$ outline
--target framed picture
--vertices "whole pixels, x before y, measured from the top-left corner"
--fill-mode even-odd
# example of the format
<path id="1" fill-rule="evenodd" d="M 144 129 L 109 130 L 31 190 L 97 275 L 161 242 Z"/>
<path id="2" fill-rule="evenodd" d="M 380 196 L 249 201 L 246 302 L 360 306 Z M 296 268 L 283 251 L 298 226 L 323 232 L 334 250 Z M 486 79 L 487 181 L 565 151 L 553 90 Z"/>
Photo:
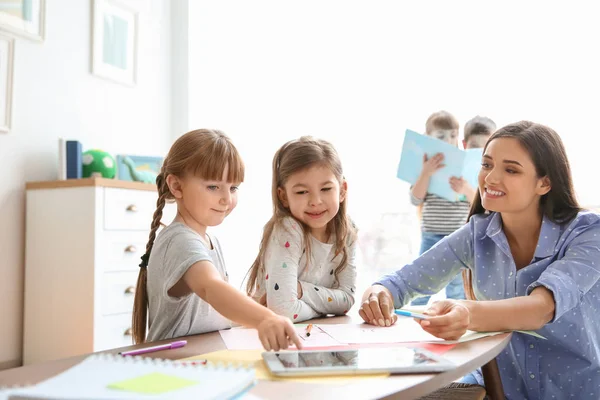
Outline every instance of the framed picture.
<path id="1" fill-rule="evenodd" d="M 12 33 L 19 36 L 37 41 L 43 41 L 45 28 L 45 0 L 0 0 L 0 30 Z"/>
<path id="2" fill-rule="evenodd" d="M 151 183 L 155 183 L 157 176 L 160 172 L 164 158 L 161 157 L 126 155 L 117 155 L 117 179 L 121 180 Z"/>
<path id="3" fill-rule="evenodd" d="M 0 34 L 0 132 L 9 132 L 11 125 L 12 86 L 14 51 L 14 40 L 12 37 Z"/>
<path id="4" fill-rule="evenodd" d="M 92 74 L 126 85 L 132 86 L 136 84 L 137 51 L 138 12 L 125 6 L 117 0 L 93 0 L 92 65 Z"/>

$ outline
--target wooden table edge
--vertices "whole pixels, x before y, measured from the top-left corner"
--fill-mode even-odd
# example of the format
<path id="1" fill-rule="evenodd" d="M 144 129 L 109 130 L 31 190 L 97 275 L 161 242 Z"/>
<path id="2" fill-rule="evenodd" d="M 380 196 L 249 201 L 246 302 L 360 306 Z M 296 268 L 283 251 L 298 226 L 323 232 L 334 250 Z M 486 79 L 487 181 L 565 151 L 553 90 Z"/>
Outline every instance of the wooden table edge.
<path id="1" fill-rule="evenodd" d="M 371 393 L 377 398 L 393 399 L 400 395 L 402 399 L 418 398 L 446 385 L 480 367 L 494 358 L 503 350 L 510 341 L 511 333 L 507 333 L 462 343 L 445 354 L 451 356 L 453 352 L 464 350 L 480 341 L 500 341 L 490 349 L 452 370 L 437 374 L 419 376 L 428 378 L 409 387 L 394 389 L 394 377 L 386 378 L 380 390 L 375 390 Z M 35 384 L 58 374 L 70 368 L 90 355 L 86 354 L 68 358 L 56 360 L 0 371 L 0 387 L 7 386 Z M 180 349 L 149 353 L 150 357 L 157 358 L 180 359 L 204 354 L 214 351 L 227 349 L 218 332 L 211 333 L 196 335 L 183 338 L 188 340 L 188 346 Z M 363 390 L 358 390 L 361 386 L 375 383 L 369 379 L 360 382 L 343 385 L 328 385 L 328 396 L 350 391 L 357 395 Z M 261 381 L 249 392 L 258 395 L 263 395 L 270 392 L 269 388 L 279 386 L 282 381 Z M 302 385 L 305 390 L 303 396 L 309 391 L 322 389 L 323 384 L 313 384 L 294 382 L 282 382 L 286 384 Z M 121 351 L 149 346 L 145 344 L 98 352 L 115 354 Z M 153 344 L 169 343 L 173 340 L 165 340 Z M 296 396 L 285 396 L 289 400 Z M 205 351 L 197 347 L 206 347 Z M 352 390 L 354 385 L 358 392 Z"/>

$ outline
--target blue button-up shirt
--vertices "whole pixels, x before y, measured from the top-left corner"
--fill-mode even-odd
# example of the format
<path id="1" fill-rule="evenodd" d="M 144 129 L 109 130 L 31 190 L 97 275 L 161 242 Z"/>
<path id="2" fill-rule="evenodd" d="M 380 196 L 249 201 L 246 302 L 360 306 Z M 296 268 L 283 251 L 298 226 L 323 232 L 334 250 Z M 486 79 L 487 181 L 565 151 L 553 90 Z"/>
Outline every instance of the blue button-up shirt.
<path id="1" fill-rule="evenodd" d="M 548 340 L 514 332 L 510 343 L 497 359 L 505 393 L 508 399 L 600 399 L 600 215 L 589 212 L 580 212 L 572 221 L 559 225 L 544 216 L 536 250 L 531 264 L 517 271 L 503 228 L 500 214 L 496 213 L 476 215 L 464 226 L 438 243 L 423 255 L 393 274 L 387 275 L 378 282 L 389 289 L 394 296 L 395 308 L 401 307 L 417 296 L 435 294 L 465 267 L 472 271 L 474 292 L 478 300 L 497 300 L 529 295 L 537 286 L 544 286 L 554 294 L 555 314 L 553 319 L 537 332 Z M 476 373 L 477 381 L 483 385 L 483 379 Z"/>

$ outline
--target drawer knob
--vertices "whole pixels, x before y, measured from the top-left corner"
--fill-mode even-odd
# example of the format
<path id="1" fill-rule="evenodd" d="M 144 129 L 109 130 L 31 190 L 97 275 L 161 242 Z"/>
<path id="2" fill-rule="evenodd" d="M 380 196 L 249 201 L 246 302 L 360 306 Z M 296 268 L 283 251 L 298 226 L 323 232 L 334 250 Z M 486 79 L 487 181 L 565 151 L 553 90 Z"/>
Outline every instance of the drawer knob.
<path id="1" fill-rule="evenodd" d="M 132 245 L 128 245 L 125 249 L 125 252 L 130 253 L 135 253 L 137 251 L 136 247 Z"/>
<path id="2" fill-rule="evenodd" d="M 130 286 L 126 288 L 124 293 L 127 294 L 134 294 L 135 292 L 135 288 L 134 286 Z"/>
<path id="3" fill-rule="evenodd" d="M 131 328 L 127 328 L 124 333 L 124 336 L 132 336 L 132 330 Z"/>
<path id="4" fill-rule="evenodd" d="M 137 206 L 134 204 L 130 204 L 132 205 L 127 206 L 126 210 L 130 212 L 137 212 L 138 210 Z"/>

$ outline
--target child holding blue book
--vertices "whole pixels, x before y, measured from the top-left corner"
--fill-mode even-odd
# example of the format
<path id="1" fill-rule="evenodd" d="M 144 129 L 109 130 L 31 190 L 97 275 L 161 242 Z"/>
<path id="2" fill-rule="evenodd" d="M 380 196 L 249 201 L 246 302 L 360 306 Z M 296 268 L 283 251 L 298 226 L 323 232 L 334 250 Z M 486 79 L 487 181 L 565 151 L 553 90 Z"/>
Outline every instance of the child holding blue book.
<path id="1" fill-rule="evenodd" d="M 422 237 L 419 255 L 423 254 L 443 238 L 463 226 L 469 212 L 470 204 L 466 197 L 459 201 L 451 201 L 427 192 L 431 177 L 440 169 L 444 167 L 444 157 L 441 152 L 429 158 L 425 155 L 423 161 L 423 166 L 420 176 L 410 190 L 410 197 L 412 205 L 419 206 Z M 454 146 L 458 146 L 459 123 L 453 115 L 446 111 L 439 111 L 434 113 L 427 119 L 425 133 L 429 136 L 442 140 Z M 458 274 L 446 287 L 446 297 L 454 299 L 465 299 L 462 277 Z M 415 299 L 411 305 L 426 305 L 431 297 L 436 292 L 431 292 L 426 296 Z"/>

